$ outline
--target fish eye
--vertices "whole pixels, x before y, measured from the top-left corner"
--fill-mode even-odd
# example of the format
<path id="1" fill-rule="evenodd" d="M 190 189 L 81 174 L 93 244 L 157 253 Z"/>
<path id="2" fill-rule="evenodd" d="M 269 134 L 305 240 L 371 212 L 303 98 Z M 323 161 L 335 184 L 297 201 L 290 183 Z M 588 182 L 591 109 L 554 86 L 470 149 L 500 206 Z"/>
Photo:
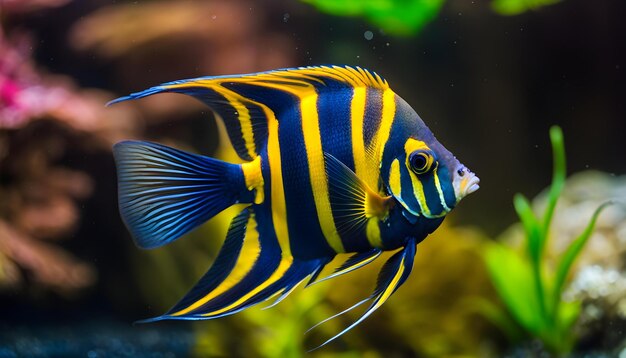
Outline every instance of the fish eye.
<path id="1" fill-rule="evenodd" d="M 431 169 L 433 164 L 435 160 L 434 156 L 432 152 L 428 150 L 418 150 L 410 153 L 408 160 L 410 169 L 417 174 L 422 174 L 427 173 Z"/>

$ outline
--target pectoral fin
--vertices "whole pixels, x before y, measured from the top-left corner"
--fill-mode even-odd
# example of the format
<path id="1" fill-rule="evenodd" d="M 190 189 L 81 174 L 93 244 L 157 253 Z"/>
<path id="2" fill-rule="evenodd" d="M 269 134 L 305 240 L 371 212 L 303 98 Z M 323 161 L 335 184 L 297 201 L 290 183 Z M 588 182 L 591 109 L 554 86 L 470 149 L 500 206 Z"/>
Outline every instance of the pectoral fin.
<path id="1" fill-rule="evenodd" d="M 329 195 L 331 201 L 339 214 L 335 216 L 335 223 L 338 231 L 341 237 L 349 237 L 355 233 L 363 231 L 370 219 L 383 219 L 387 216 L 390 203 L 391 197 L 383 197 L 374 191 L 349 168 L 332 155 L 328 153 L 324 153 L 325 157 L 326 171 L 328 179 Z"/>

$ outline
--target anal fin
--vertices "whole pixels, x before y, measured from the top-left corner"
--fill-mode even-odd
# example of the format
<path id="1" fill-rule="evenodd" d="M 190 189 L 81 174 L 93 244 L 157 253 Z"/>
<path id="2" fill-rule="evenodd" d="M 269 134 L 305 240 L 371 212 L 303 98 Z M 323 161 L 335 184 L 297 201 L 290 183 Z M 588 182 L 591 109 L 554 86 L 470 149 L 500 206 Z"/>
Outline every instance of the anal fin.
<path id="1" fill-rule="evenodd" d="M 296 286 L 323 265 L 328 260 L 322 259 L 302 261 L 283 254 L 275 238 L 265 236 L 260 233 L 256 215 L 251 208 L 246 208 L 232 221 L 226 240 L 216 260 L 209 270 L 182 300 L 165 314 L 147 321 L 170 319 L 179 320 L 196 320 L 211 319 L 230 315 L 267 300 L 280 293 L 279 301 Z"/>

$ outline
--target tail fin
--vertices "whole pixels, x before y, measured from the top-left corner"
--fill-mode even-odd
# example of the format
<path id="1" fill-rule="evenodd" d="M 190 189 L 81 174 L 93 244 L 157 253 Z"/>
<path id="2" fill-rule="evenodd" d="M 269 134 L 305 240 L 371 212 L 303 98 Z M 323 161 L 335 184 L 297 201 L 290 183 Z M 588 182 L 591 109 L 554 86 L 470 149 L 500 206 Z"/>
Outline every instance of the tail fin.
<path id="1" fill-rule="evenodd" d="M 244 176 L 240 166 L 199 155 L 192 154 L 154 143 L 138 141 L 125 141 L 116 144 L 113 149 L 118 172 L 118 183 L 119 205 L 121 216 L 132 235 L 137 245 L 143 248 L 155 248 L 175 240 L 233 204 L 246 198 L 241 198 L 247 194 Z"/>

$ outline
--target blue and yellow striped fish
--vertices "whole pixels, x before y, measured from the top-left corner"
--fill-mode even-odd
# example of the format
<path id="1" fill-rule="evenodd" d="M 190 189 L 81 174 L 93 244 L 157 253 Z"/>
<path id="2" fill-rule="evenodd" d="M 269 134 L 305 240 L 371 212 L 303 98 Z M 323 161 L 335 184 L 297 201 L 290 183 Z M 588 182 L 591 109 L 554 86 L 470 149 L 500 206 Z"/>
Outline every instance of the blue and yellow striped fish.
<path id="1" fill-rule="evenodd" d="M 341 275 L 370 263 L 386 250 L 398 250 L 382 267 L 374 293 L 366 300 L 372 303 L 359 320 L 326 342 L 334 339 L 359 323 L 385 302 L 410 275 L 417 244 L 440 225 L 444 218 L 464 196 L 478 189 L 479 179 L 441 145 L 412 108 L 389 88 L 388 83 L 377 74 L 358 67 L 323 66 L 279 70 L 245 75 L 208 77 L 170 82 L 111 101 L 115 103 L 165 92 L 183 93 L 195 97 L 210 107 L 223 121 L 230 139 L 243 164 L 233 164 L 149 142 L 125 141 L 114 146 L 119 182 L 119 204 L 122 217 L 139 247 L 155 248 L 175 240 L 225 209 L 237 203 L 249 204 L 232 221 L 223 246 L 212 266 L 191 291 L 167 313 L 151 320 L 174 319 L 211 319 L 232 314 L 274 297 L 279 302 L 308 277 L 310 284 L 319 280 L 320 272 L 339 253 L 353 253 L 330 277 Z"/>

